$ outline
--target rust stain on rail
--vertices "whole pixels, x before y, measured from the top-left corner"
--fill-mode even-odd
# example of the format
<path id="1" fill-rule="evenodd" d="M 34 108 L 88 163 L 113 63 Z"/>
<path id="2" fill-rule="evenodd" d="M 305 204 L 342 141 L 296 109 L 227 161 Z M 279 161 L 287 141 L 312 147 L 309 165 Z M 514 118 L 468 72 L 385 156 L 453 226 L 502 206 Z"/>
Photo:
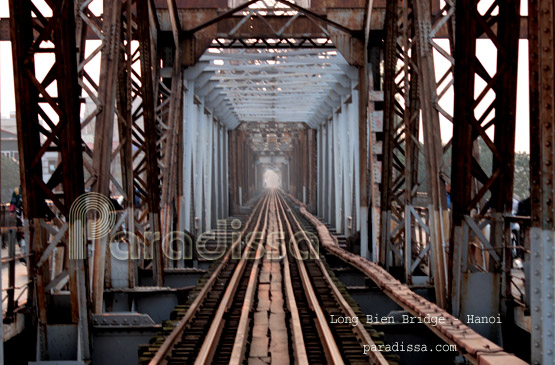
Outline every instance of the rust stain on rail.
<path id="1" fill-rule="evenodd" d="M 362 272 L 375 282 L 390 298 L 414 316 L 421 317 L 429 316 L 439 318 L 445 318 L 444 322 L 438 321 L 437 326 L 426 324 L 431 330 L 448 343 L 457 345 L 460 352 L 474 364 L 492 365 L 496 364 L 505 365 L 519 365 L 527 363 L 514 355 L 504 352 L 503 348 L 474 331 L 460 320 L 433 303 L 415 293 L 407 286 L 403 284 L 378 265 L 358 255 L 349 252 L 339 247 L 323 223 L 307 211 L 303 204 L 290 195 L 292 200 L 301 207 L 300 211 L 314 226 L 317 230 L 322 244 L 325 249 Z"/>

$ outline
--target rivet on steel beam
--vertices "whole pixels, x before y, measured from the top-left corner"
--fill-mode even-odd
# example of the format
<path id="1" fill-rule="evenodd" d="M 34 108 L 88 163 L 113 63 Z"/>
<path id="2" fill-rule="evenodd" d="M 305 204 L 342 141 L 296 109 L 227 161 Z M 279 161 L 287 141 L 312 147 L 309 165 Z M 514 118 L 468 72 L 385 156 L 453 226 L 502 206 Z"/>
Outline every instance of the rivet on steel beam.
<path id="1" fill-rule="evenodd" d="M 539 330 L 540 328 L 540 326 L 539 325 L 535 325 L 534 328 L 535 330 Z"/>
<path id="2" fill-rule="evenodd" d="M 550 337 L 554 334 L 550 331 L 549 330 L 547 334 L 548 336 L 549 337 Z"/>
<path id="3" fill-rule="evenodd" d="M 541 347 L 540 346 L 540 343 L 539 342 L 535 342 L 534 346 L 537 348 Z"/>
<path id="4" fill-rule="evenodd" d="M 551 318 L 552 317 L 552 313 L 550 311 L 547 315 L 548 318 Z"/>
<path id="5" fill-rule="evenodd" d="M 537 294 L 541 293 L 540 292 L 540 291 L 537 287 L 535 290 L 534 288 L 534 293 Z"/>
<path id="6" fill-rule="evenodd" d="M 535 312 L 539 312 L 540 310 L 540 309 L 537 305 L 534 309 Z"/>
<path id="7" fill-rule="evenodd" d="M 540 274 L 539 270 L 536 270 L 534 273 L 535 276 L 539 276 Z"/>
<path id="8" fill-rule="evenodd" d="M 552 350 L 548 350 L 548 355 L 552 355 L 553 353 L 553 351 Z"/>

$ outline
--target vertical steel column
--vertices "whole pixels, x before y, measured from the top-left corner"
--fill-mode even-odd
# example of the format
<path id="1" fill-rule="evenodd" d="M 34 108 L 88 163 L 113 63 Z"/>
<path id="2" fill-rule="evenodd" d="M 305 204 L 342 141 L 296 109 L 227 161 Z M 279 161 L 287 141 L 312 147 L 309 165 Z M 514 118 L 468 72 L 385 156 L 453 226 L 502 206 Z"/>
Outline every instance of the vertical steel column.
<path id="1" fill-rule="evenodd" d="M 138 135 L 134 130 L 133 95 L 139 93 L 133 93 L 132 72 L 132 53 L 131 49 L 132 27 L 122 27 L 125 21 L 124 14 L 131 14 L 131 1 L 126 1 L 122 6 L 122 11 L 120 22 L 121 42 L 118 46 L 120 50 L 118 58 L 118 72 L 116 101 L 118 130 L 120 147 L 119 152 L 124 202 L 123 203 L 128 215 L 126 220 L 127 230 L 135 235 L 128 238 L 128 285 L 130 289 L 136 286 L 136 263 L 135 259 L 139 257 L 138 242 L 134 242 L 133 237 L 138 236 L 143 237 L 144 231 L 138 232 L 136 228 L 143 228 L 137 220 L 139 213 L 140 204 L 136 204 L 136 200 L 140 202 L 140 193 L 134 178 L 134 163 L 133 142 Z"/>
<path id="2" fill-rule="evenodd" d="M 229 204 L 230 208 L 228 214 L 232 215 L 236 214 L 237 196 L 237 179 L 238 175 L 237 158 L 237 130 L 229 130 L 228 133 L 228 140 L 229 140 L 227 152 L 228 156 L 228 163 L 230 167 L 230 172 L 228 176 L 229 182 Z"/>
<path id="3" fill-rule="evenodd" d="M 511 269 L 503 259 L 508 243 L 506 239 L 509 226 L 504 221 L 504 215 L 511 212 L 514 153 L 517 58 L 519 29 L 518 28 L 520 1 L 497 1 L 480 13 L 477 2 L 470 0 L 459 0 L 456 4 L 456 35 L 454 85 L 455 92 L 452 171 L 453 223 L 451 232 L 453 248 L 450 252 L 452 260 L 452 303 L 454 315 L 465 314 L 468 309 L 467 304 L 474 299 L 462 294 L 473 290 L 471 265 L 477 265 L 471 260 L 480 254 L 486 263 L 480 284 L 496 287 L 500 275 Z M 490 39 L 497 51 L 497 67 L 492 75 L 485 69 L 476 54 L 477 38 L 483 35 Z M 473 153 L 474 142 L 480 140 L 488 147 L 486 153 L 493 156 L 493 168 L 491 172 L 487 172 Z M 500 312 L 505 316 L 510 294 L 502 287 L 492 298 L 493 305 L 499 304 L 499 309 L 491 308 L 492 315 Z M 479 224 L 491 223 L 491 236 L 488 240 L 480 231 Z M 469 242 L 473 236 L 477 237 L 481 249 L 477 252 L 469 251 Z M 486 82 L 482 89 L 476 90 L 476 76 Z M 493 141 L 486 132 L 493 125 L 495 129 Z M 492 101 L 484 96 L 495 95 Z M 473 191 L 473 186 L 479 186 L 478 191 Z M 509 315 L 504 322 L 512 321 Z M 507 302 L 500 300 L 504 295 Z"/>
<path id="4" fill-rule="evenodd" d="M 440 179 L 443 162 L 443 151 L 440 131 L 439 114 L 439 99 L 436 91 L 439 86 L 436 82 L 433 54 L 434 46 L 438 47 L 433 40 L 433 36 L 444 20 L 449 27 L 452 23 L 453 13 L 452 4 L 446 3 L 446 10 L 436 23 L 432 25 L 432 15 L 429 1 L 417 0 L 414 7 L 416 23 L 416 29 L 418 40 L 416 57 L 422 77 L 419 82 L 424 140 L 424 157 L 425 163 L 428 200 L 428 212 L 429 218 L 428 225 L 432 255 L 435 291 L 437 304 L 446 308 L 447 292 L 446 252 L 447 232 L 443 232 L 448 223 L 449 217 L 447 209 L 447 204 L 445 186 Z M 412 257 L 407 262 L 412 266 Z"/>
<path id="5" fill-rule="evenodd" d="M 555 176 L 553 168 L 555 161 L 555 87 L 554 38 L 555 4 L 554 0 L 530 0 L 528 3 L 529 19 L 530 101 L 530 127 L 532 215 L 532 226 L 530 234 L 531 252 L 531 318 L 532 364 L 549 364 L 555 361 L 554 337 L 555 332 L 554 311 L 555 307 L 553 294 L 555 271 L 555 254 L 554 250 L 555 234 L 555 193 L 553 187 Z"/>
<path id="6" fill-rule="evenodd" d="M 308 138 L 309 160 L 309 186 L 308 184 L 310 208 L 314 214 L 317 209 L 317 191 L 318 187 L 317 182 L 318 167 L 317 152 L 318 147 L 317 138 L 317 131 L 313 129 L 308 130 L 309 135 Z"/>
<path id="7" fill-rule="evenodd" d="M 337 152 L 335 146 L 335 119 L 336 117 L 334 112 L 331 118 L 327 125 L 328 125 L 328 129 L 327 133 L 328 139 L 327 149 L 329 154 L 328 155 L 328 174 L 327 178 L 328 184 L 328 191 L 329 197 L 328 204 L 327 221 L 334 226 L 336 222 L 335 213 L 336 206 L 335 193 L 336 180 L 335 179 L 336 173 L 335 156 Z"/>
<path id="8" fill-rule="evenodd" d="M 435 285 L 437 302 L 442 307 L 446 307 L 447 278 L 445 252 L 448 218 L 444 185 L 441 181 L 443 150 L 439 129 L 439 112 L 449 120 L 453 119 L 442 107 L 440 100 L 451 86 L 449 79 L 453 68 L 448 69 L 436 83 L 433 49 L 437 50 L 440 56 L 453 63 L 453 57 L 433 40 L 435 35 L 443 26 L 451 30 L 454 11 L 453 3 L 448 1 L 432 15 L 428 2 L 416 0 L 404 2 L 399 10 L 397 2 L 388 3 L 386 26 L 386 43 L 384 93 L 385 108 L 384 115 L 384 131 L 381 197 L 382 214 L 380 220 L 380 261 L 386 266 L 403 266 L 406 283 L 413 283 L 413 272 L 421 263 L 427 263 L 429 272 L 428 281 Z M 424 182 L 425 175 L 427 194 L 418 199 L 427 199 L 427 215 L 417 210 L 414 202 L 417 192 Z M 421 157 L 424 161 L 426 175 L 418 172 L 418 162 Z M 425 231 L 426 235 L 423 241 L 415 235 L 417 229 Z M 419 128 L 423 128 L 423 141 L 419 140 Z"/>
<path id="9" fill-rule="evenodd" d="M 111 5 L 105 1 L 103 19 L 104 19 L 102 29 L 105 36 L 102 52 L 98 90 L 98 100 L 99 104 L 98 113 L 95 120 L 95 135 L 92 160 L 93 172 L 93 178 L 91 187 L 92 191 L 108 196 L 110 195 L 110 184 L 112 180 L 111 169 L 113 157 L 112 153 L 116 92 L 116 87 L 118 75 L 120 44 L 121 12 L 121 2 Z M 105 275 L 107 236 L 93 240 L 94 250 L 93 282 L 92 293 L 92 307 L 94 313 L 101 313 L 102 309 Z"/>
<path id="10" fill-rule="evenodd" d="M 304 201 L 307 206 L 309 202 L 308 200 L 309 178 L 310 172 L 308 168 L 309 153 L 308 138 L 308 129 L 303 129 L 301 133 L 301 143 L 300 147 L 301 147 L 300 155 L 301 167 L 302 174 L 301 193 L 301 197 Z"/>
<path id="11" fill-rule="evenodd" d="M 177 189 L 177 172 L 182 169 L 178 162 L 181 161 L 177 156 L 181 128 L 183 107 L 183 68 L 181 62 L 181 48 L 178 43 L 174 52 L 174 56 L 171 80 L 171 89 L 169 99 L 169 109 L 167 117 L 167 130 L 164 137 L 164 145 L 163 162 L 161 166 L 161 180 L 162 184 L 161 191 L 161 239 L 163 245 L 169 245 L 170 233 L 172 233 L 174 205 Z M 162 247 L 165 251 L 168 247 Z"/>
<path id="12" fill-rule="evenodd" d="M 77 74 L 77 53 L 75 33 L 75 9 L 72 1 L 52 1 L 48 3 L 53 16 L 46 18 L 31 1 L 20 1 L 10 0 L 9 5 L 18 135 L 24 216 L 29 225 L 28 247 L 33 254 L 29 269 L 29 278 L 36 284 L 29 289 L 28 305 L 36 305 L 38 321 L 38 346 L 30 346 L 39 349 L 37 360 L 48 359 L 45 285 L 49 282 L 49 270 L 39 262 L 47 245 L 41 222 L 47 216 L 52 218 L 53 214 L 46 205 L 45 198 L 51 199 L 62 217 L 69 221 L 69 212 L 71 204 L 84 190 L 82 146 L 79 112 L 80 103 L 78 97 L 80 93 Z M 72 322 L 77 325 L 79 333 L 78 350 L 81 359 L 90 359 L 90 342 L 88 296 L 88 288 L 86 276 L 86 259 L 70 260 L 69 274 L 71 293 Z M 42 174 L 42 158 L 47 149 L 59 152 L 60 162 L 49 181 L 44 181 Z M 36 53 L 53 53 L 55 62 L 41 81 L 35 71 L 35 57 Z M 55 83 L 56 89 L 54 95 L 46 89 Z M 33 33 L 36 29 L 38 35 L 35 40 Z M 46 113 L 49 108 L 54 113 Z"/>
<path id="13" fill-rule="evenodd" d="M 186 109 L 184 110 L 183 133 L 183 154 L 184 161 L 183 166 L 183 211 L 183 228 L 192 232 L 194 227 L 192 222 L 194 217 L 192 212 L 193 208 L 194 200 L 192 196 L 193 191 L 192 186 L 194 180 L 193 177 L 194 140 L 196 139 L 195 132 L 194 123 L 196 108 L 194 101 L 194 80 L 187 79 L 186 92 L 184 103 Z"/>
<path id="14" fill-rule="evenodd" d="M 136 1 L 137 23 L 137 28 L 139 47 L 141 58 L 141 89 L 143 100 L 143 119 L 145 135 L 146 183 L 147 190 L 148 216 L 149 227 L 154 236 L 150 243 L 153 250 L 153 273 L 156 285 L 163 286 L 163 260 L 162 245 L 160 235 L 160 192 L 158 158 L 160 152 L 157 147 L 157 139 L 158 132 L 156 126 L 156 119 L 154 105 L 155 100 L 154 96 L 152 58 L 151 49 L 152 45 L 155 41 L 151 36 L 149 11 L 153 11 L 150 8 L 150 2 L 142 1 Z"/>
<path id="15" fill-rule="evenodd" d="M 418 178 L 419 130 L 419 117 L 420 107 L 418 97 L 418 87 L 420 75 L 416 69 L 417 65 L 415 41 L 414 16 L 412 1 L 402 2 L 402 6 L 399 10 L 396 2 L 389 2 L 386 11 L 386 39 L 384 89 L 384 134 L 381 195 L 380 262 L 388 268 L 394 266 L 404 266 L 406 282 L 411 283 L 411 268 L 414 218 L 411 209 L 419 184 Z"/>
<path id="16" fill-rule="evenodd" d="M 120 62 L 117 93 L 118 121 L 120 136 L 120 155 L 127 208 L 134 207 L 129 211 L 128 230 L 145 243 L 144 248 L 144 259 L 152 259 L 154 275 L 157 285 L 162 285 L 162 252 L 160 240 L 160 190 L 158 164 L 160 152 L 157 148 L 159 134 L 155 112 L 155 99 L 154 78 L 152 70 L 152 47 L 155 42 L 155 26 L 150 16 L 149 3 L 135 0 L 127 0 L 122 3 L 122 22 Z M 140 242 L 130 242 L 129 285 L 134 286 L 135 259 L 142 258 L 137 250 Z"/>
<path id="17" fill-rule="evenodd" d="M 358 122 L 358 132 L 359 164 L 358 168 L 359 172 L 359 178 L 360 200 L 359 204 L 360 218 L 360 236 L 361 256 L 366 258 L 368 254 L 369 230 L 368 232 L 369 222 L 369 199 L 368 192 L 369 188 L 368 179 L 368 160 L 369 156 L 368 145 L 368 132 L 369 128 L 368 107 L 368 90 L 369 86 L 368 79 L 368 60 L 367 49 L 370 29 L 368 24 L 368 28 L 365 35 L 365 41 L 363 62 L 363 66 L 358 68 L 358 107 L 359 111 Z M 366 14 L 368 23 L 371 19 L 372 1 L 368 1 L 370 13 Z"/>

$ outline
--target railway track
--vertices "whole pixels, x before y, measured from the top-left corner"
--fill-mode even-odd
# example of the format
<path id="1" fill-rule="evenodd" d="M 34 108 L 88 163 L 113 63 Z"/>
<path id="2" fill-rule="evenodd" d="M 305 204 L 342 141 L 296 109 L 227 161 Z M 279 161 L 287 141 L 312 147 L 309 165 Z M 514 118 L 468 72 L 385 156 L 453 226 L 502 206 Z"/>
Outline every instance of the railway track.
<path id="1" fill-rule="evenodd" d="M 384 364 L 395 363 L 395 357 L 377 352 L 364 351 L 364 347 L 381 343 L 380 334 L 364 323 L 354 326 L 350 323 L 331 324 L 333 318 L 362 316 L 359 309 L 336 278 L 328 272 L 326 265 L 319 255 L 319 245 L 314 240 L 314 229 L 293 212 L 284 196 L 276 191 L 270 191 L 259 200 L 240 235 L 229 244 L 230 250 L 211 269 L 208 276 L 201 281 L 188 303 L 174 311 L 173 320 L 165 324 L 163 333 L 153 339 L 149 345 L 141 347 L 139 355 L 141 364 L 208 364 L 273 363 L 278 364 L 303 363 L 365 364 L 369 363 Z"/>
<path id="2" fill-rule="evenodd" d="M 433 321 L 425 323 L 426 327 L 447 345 L 455 346 L 457 352 L 465 358 L 465 363 L 476 364 L 522 365 L 527 363 L 513 354 L 505 352 L 502 347 L 482 336 L 466 325 L 460 320 L 435 304 L 418 295 L 378 265 L 360 256 L 347 251 L 339 246 L 337 241 L 321 221 L 307 211 L 303 203 L 288 194 L 288 198 L 291 202 L 291 206 L 299 206 L 299 218 L 311 225 L 318 236 L 323 250 L 341 260 L 362 273 L 376 284 L 380 289 L 384 293 L 414 318 L 424 318 L 428 316 L 434 319 L 441 319 L 435 326 Z M 457 363 L 463 361 L 458 358 Z"/>

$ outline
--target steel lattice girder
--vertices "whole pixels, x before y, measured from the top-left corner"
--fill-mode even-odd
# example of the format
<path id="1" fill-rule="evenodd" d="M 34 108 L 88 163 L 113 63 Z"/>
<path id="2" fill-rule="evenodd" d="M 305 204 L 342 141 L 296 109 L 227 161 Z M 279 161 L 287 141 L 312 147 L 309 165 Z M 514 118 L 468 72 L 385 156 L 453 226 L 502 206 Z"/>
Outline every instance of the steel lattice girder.
<path id="1" fill-rule="evenodd" d="M 43 254 L 48 257 L 50 252 L 45 249 L 45 243 L 54 248 L 58 241 L 42 242 L 48 228 L 56 231 L 52 226 L 64 224 L 58 219 L 52 217 L 52 213 L 46 205 L 45 199 L 50 198 L 63 219 L 69 222 L 72 203 L 84 192 L 81 128 L 79 113 L 80 88 L 78 83 L 75 14 L 73 1 L 52 1 L 47 4 L 53 16 L 47 19 L 31 1 L 14 1 L 9 2 L 11 16 L 10 21 L 14 74 L 19 152 L 23 191 L 22 195 L 24 214 L 29 223 L 28 247 L 33 254 L 29 270 L 29 279 L 35 284 L 28 289 L 28 305 L 37 305 L 38 333 L 37 358 L 48 356 L 46 302 L 46 292 L 50 279 L 45 273 Z M 78 326 L 79 336 L 78 346 L 82 359 L 90 359 L 90 336 L 87 315 L 89 310 L 87 301 L 88 287 L 85 277 L 85 263 L 83 259 L 70 260 L 64 276 L 69 273 L 72 322 Z M 47 150 L 53 150 L 59 153 L 59 163 L 49 180 L 44 182 L 42 170 L 42 157 Z M 37 75 L 35 67 L 35 56 L 39 53 L 52 53 L 55 60 L 42 80 Z M 56 233 L 59 241 L 64 231 L 62 226 Z M 50 225 L 45 222 L 45 216 L 53 220 Z M 65 249 L 71 252 L 71 247 L 66 244 Z M 34 40 L 34 30 L 39 34 Z M 55 91 L 48 88 L 55 84 Z"/>
<path id="2" fill-rule="evenodd" d="M 197 87 L 207 86 L 216 91 L 215 98 L 229 101 L 232 109 L 237 117 L 245 121 L 311 121 L 322 104 L 337 105 L 336 90 L 349 91 L 341 86 L 341 77 L 345 77 L 345 69 L 349 67 L 347 63 L 337 52 L 277 50 L 256 51 L 254 52 L 216 50 L 205 55 L 200 59 L 209 63 L 202 68 L 204 75 L 200 77 L 201 81 Z"/>
<path id="3" fill-rule="evenodd" d="M 490 274 L 487 279 L 495 283 L 501 274 L 503 281 L 500 292 L 493 296 L 494 303 L 498 303 L 507 324 L 514 319 L 506 310 L 511 299 L 510 282 L 511 255 L 508 251 L 509 224 L 505 224 L 504 216 L 511 213 L 513 184 L 517 64 L 518 54 L 518 29 L 514 26 L 519 20 L 520 1 L 499 1 L 492 3 L 489 9 L 479 12 L 477 2 L 461 0 L 456 2 L 457 10 L 454 85 L 454 118 L 452 170 L 452 197 L 453 201 L 450 258 L 453 268 L 451 289 L 453 312 L 456 316 L 466 311 L 472 298 L 464 295 L 465 291 L 472 290 L 470 278 L 472 274 L 471 265 L 476 265 L 469 254 L 469 233 L 480 238 L 481 252 L 486 263 L 482 270 Z M 476 51 L 477 39 L 483 32 L 490 38 L 497 54 L 496 70 L 491 73 L 485 69 Z M 476 152 L 479 140 L 483 141 L 493 159 L 492 173 L 485 171 Z M 491 224 L 490 239 L 483 237 L 478 225 Z M 488 134 L 489 127 L 494 127 L 493 141 Z M 477 79 L 482 79 L 486 84 L 482 87 L 478 86 Z M 498 12 L 496 18 L 492 17 L 492 12 Z M 490 309 L 492 313 L 497 313 L 497 309 Z"/>
<path id="4" fill-rule="evenodd" d="M 381 250 L 380 259 L 386 266 L 399 265 L 404 267 L 406 283 L 412 283 L 414 270 L 425 262 L 433 276 L 438 303 L 445 308 L 447 284 L 445 275 L 446 263 L 444 248 L 447 237 L 444 231 L 448 221 L 446 209 L 445 188 L 439 178 L 443 168 L 443 152 L 440 136 L 439 114 L 446 114 L 440 105 L 442 97 L 452 84 L 452 67 L 448 69 L 437 84 L 432 49 L 438 49 L 438 57 L 445 57 L 452 65 L 452 57 L 434 41 L 434 36 L 441 27 L 453 25 L 454 4 L 448 0 L 434 15 L 426 1 L 408 1 L 398 8 L 395 2 L 390 3 L 388 10 L 385 70 L 385 96 L 382 189 L 381 201 L 382 213 L 380 223 Z M 426 202 L 422 210 L 416 209 L 414 202 L 417 198 L 417 192 L 424 182 L 426 176 Z M 416 230 L 424 231 L 431 243 L 415 241 Z M 419 158 L 424 159 L 425 173 L 417 171 Z M 423 136 L 422 142 L 419 136 L 421 128 Z"/>

